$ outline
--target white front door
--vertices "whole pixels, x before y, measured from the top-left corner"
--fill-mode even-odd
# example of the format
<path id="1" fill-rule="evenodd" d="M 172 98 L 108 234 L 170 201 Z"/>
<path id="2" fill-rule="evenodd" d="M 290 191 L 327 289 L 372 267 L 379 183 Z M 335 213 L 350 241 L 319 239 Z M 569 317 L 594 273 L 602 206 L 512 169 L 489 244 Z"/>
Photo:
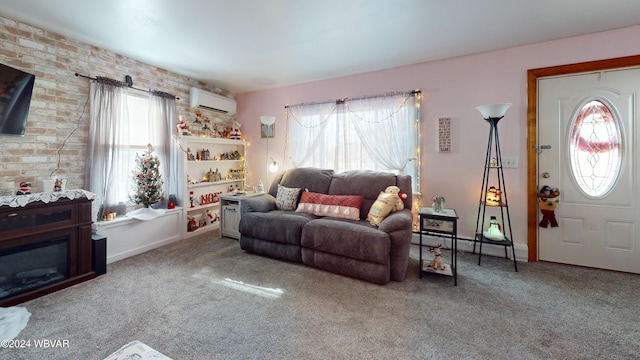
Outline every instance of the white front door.
<path id="1" fill-rule="evenodd" d="M 544 226 L 538 228 L 538 253 L 541 260 L 628 272 L 640 273 L 640 198 L 637 186 L 639 166 L 637 152 L 638 131 L 636 126 L 638 117 L 637 96 L 640 91 L 640 69 L 627 69 L 585 74 L 543 78 L 538 79 L 538 188 L 547 185 L 560 191 L 559 201 L 555 210 L 558 227 Z M 539 221 L 544 219 L 539 212 Z"/>

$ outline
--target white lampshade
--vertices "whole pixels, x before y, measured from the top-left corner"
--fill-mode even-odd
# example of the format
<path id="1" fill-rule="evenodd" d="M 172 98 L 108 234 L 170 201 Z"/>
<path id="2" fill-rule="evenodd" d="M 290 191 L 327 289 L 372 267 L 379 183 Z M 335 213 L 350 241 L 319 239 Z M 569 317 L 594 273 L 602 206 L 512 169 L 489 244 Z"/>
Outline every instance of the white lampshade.
<path id="1" fill-rule="evenodd" d="M 278 165 L 276 161 L 272 158 L 268 165 L 268 168 L 269 172 L 274 173 L 276 173 L 278 170 Z"/>
<path id="2" fill-rule="evenodd" d="M 260 116 L 261 123 L 265 125 L 273 125 L 276 119 L 276 117 L 274 116 Z"/>
<path id="3" fill-rule="evenodd" d="M 502 118 L 506 112 L 508 108 L 513 104 L 509 103 L 499 103 L 501 104 L 496 104 L 484 105 L 476 107 L 476 108 L 482 115 L 484 119 L 495 118 Z"/>

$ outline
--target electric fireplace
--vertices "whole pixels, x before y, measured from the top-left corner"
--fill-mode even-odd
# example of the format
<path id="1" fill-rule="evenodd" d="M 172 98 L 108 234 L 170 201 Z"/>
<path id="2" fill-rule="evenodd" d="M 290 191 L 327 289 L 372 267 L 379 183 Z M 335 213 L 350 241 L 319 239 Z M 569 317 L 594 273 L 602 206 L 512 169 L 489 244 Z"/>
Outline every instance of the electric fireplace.
<path id="1" fill-rule="evenodd" d="M 10 306 L 47 294 L 92 278 L 96 276 L 92 268 L 91 200 L 85 197 L 79 198 L 59 198 L 49 202 L 35 201 L 18 207 L 0 206 L 0 306 Z M 0 201 L 7 198 L 1 196 Z"/>

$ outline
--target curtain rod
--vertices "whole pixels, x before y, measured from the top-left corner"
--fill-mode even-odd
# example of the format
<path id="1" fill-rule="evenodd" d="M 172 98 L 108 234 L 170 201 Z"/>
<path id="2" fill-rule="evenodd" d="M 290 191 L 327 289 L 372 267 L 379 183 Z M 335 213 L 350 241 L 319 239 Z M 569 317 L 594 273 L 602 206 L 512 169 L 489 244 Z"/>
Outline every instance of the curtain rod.
<path id="1" fill-rule="evenodd" d="M 409 93 L 411 95 L 421 94 L 421 89 L 416 89 L 411 91 L 405 92 L 393 92 L 382 94 L 365 96 L 353 98 L 346 98 L 316 102 L 306 103 L 301 103 L 293 105 L 285 105 L 285 109 L 290 107 L 304 105 L 315 105 L 331 103 L 341 104 L 349 100 L 360 100 L 374 98 L 379 97 L 390 96 Z"/>
<path id="2" fill-rule="evenodd" d="M 137 88 L 133 86 L 133 82 L 132 79 L 129 75 L 125 75 L 125 82 L 127 86 L 133 89 L 149 93 L 155 92 L 153 90 Z M 92 80 L 99 80 L 95 77 L 93 77 L 77 73 L 73 74 L 77 77 L 81 77 L 86 78 Z M 162 93 L 167 94 L 173 96 L 176 100 L 180 100 L 180 98 L 168 93 L 163 92 L 159 92 Z"/>

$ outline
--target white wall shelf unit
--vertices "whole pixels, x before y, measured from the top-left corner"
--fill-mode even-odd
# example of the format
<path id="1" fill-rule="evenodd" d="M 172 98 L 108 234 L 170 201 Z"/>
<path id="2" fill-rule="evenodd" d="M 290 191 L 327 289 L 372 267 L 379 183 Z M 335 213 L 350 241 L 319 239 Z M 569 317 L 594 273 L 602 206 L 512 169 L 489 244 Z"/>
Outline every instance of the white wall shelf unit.
<path id="1" fill-rule="evenodd" d="M 183 188 L 181 192 L 185 223 L 183 235 L 185 238 L 220 229 L 221 206 L 219 196 L 227 194 L 233 190 L 244 191 L 246 178 L 246 142 L 242 140 L 219 138 L 210 138 L 191 136 L 180 136 L 178 141 L 183 152 L 182 163 Z"/>

